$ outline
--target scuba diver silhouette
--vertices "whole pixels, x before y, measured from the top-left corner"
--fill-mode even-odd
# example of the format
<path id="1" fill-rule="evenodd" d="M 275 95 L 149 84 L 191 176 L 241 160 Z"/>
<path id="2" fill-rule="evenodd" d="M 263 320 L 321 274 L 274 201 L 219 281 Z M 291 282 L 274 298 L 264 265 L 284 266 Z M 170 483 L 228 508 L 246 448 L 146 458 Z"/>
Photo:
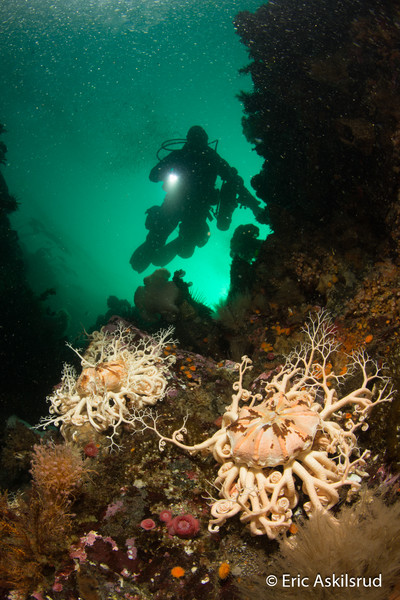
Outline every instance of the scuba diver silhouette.
<path id="1" fill-rule="evenodd" d="M 189 129 L 185 140 L 168 140 L 164 142 L 157 154 L 158 159 L 161 150 L 170 150 L 174 145 L 183 144 L 181 148 L 173 150 L 158 163 L 151 171 L 149 177 L 152 182 L 162 181 L 166 196 L 161 206 L 153 206 L 146 211 L 145 227 L 149 232 L 144 243 L 135 250 L 130 260 L 131 267 L 140 274 L 151 264 L 163 267 L 178 255 L 183 258 L 191 257 L 196 247 L 202 247 L 207 243 L 210 233 L 208 222 L 216 214 L 218 230 L 227 230 L 230 226 L 232 215 L 238 204 L 250 208 L 256 217 L 262 212 L 259 203 L 247 190 L 236 169 L 232 167 L 209 145 L 207 132 L 201 126 L 194 126 Z M 166 244 L 168 238 L 179 224 L 178 236 Z M 218 175 L 223 182 L 220 190 L 214 188 Z"/>

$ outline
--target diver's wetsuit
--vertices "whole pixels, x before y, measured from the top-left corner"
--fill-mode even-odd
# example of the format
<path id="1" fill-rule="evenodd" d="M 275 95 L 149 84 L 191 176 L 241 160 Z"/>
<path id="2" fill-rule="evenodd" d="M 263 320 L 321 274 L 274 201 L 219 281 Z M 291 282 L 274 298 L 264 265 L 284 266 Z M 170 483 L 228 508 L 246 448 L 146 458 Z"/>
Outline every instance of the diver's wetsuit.
<path id="1" fill-rule="evenodd" d="M 232 167 L 212 148 L 207 144 L 208 136 L 200 127 L 206 139 L 193 142 L 189 142 L 189 129 L 187 141 L 181 149 L 172 151 L 151 170 L 149 178 L 153 182 L 163 181 L 167 193 L 162 206 L 154 206 L 147 210 L 146 227 L 149 231 L 145 242 L 135 250 L 130 261 L 134 270 L 142 273 L 151 263 L 157 266 L 167 265 L 177 254 L 183 258 L 190 258 L 196 247 L 202 247 L 207 243 L 210 233 L 207 220 L 212 218 L 211 208 L 217 205 L 224 196 L 225 213 L 230 217 L 226 219 L 223 214 L 217 220 L 217 226 L 221 229 L 228 229 L 233 211 L 237 205 L 236 196 L 238 189 L 243 186 L 243 180 L 237 175 L 237 170 Z M 170 242 L 166 243 L 169 236 L 179 224 L 178 236 Z M 220 194 L 215 186 L 218 175 L 224 183 Z M 168 186 L 168 176 L 173 173 L 176 177 L 175 185 Z M 253 199 L 258 207 L 257 201 Z"/>

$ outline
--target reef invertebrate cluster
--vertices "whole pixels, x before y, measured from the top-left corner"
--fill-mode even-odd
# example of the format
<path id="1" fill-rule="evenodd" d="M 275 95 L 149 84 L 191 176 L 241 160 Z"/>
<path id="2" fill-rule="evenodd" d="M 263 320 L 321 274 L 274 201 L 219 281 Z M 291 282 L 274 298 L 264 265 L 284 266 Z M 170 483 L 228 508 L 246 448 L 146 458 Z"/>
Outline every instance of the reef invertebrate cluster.
<path id="1" fill-rule="evenodd" d="M 71 346 L 81 359 L 82 373 L 78 376 L 73 366 L 65 363 L 60 384 L 48 398 L 50 405 L 50 415 L 42 420 L 42 427 L 50 424 L 61 425 L 60 430 L 65 439 L 76 441 L 83 430 L 88 432 L 88 439 L 96 433 L 111 431 L 109 438 L 112 445 L 115 433 L 121 424 L 133 425 L 132 410 L 155 404 L 165 393 L 169 367 L 175 360 L 175 355 L 164 354 L 165 347 L 172 334 L 172 328 L 162 330 L 152 337 L 141 334 L 133 328 L 126 328 L 121 324 L 114 330 L 110 331 L 104 328 L 91 334 L 91 342 L 83 357 Z"/>
<path id="2" fill-rule="evenodd" d="M 381 372 L 376 363 L 361 350 L 349 357 L 349 363 L 340 374 L 335 374 L 331 361 L 339 346 L 334 336 L 331 319 L 325 311 L 319 311 L 305 326 L 306 341 L 289 355 L 280 371 L 264 384 L 262 393 L 252 393 L 244 388 L 243 377 L 251 366 L 251 360 L 245 355 L 239 367 L 239 377 L 233 386 L 235 393 L 222 418 L 221 427 L 213 436 L 201 443 L 190 446 L 182 443 L 186 422 L 168 438 L 158 431 L 156 415 L 144 410 L 137 416 L 144 427 L 152 430 L 160 437 L 160 449 L 169 441 L 193 454 L 208 449 L 221 466 L 214 484 L 218 491 L 220 499 L 213 499 L 209 529 L 213 533 L 231 517 L 239 513 L 241 522 L 249 525 L 252 534 L 275 538 L 290 527 L 294 510 L 302 497 L 303 510 L 308 514 L 327 511 L 339 501 L 341 487 L 352 493 L 359 489 L 361 478 L 366 475 L 363 469 L 369 450 L 360 451 L 355 431 L 368 428 L 366 419 L 373 407 L 383 402 L 391 401 L 393 392 L 389 381 Z M 346 382 L 352 390 L 341 397 L 340 389 Z"/>

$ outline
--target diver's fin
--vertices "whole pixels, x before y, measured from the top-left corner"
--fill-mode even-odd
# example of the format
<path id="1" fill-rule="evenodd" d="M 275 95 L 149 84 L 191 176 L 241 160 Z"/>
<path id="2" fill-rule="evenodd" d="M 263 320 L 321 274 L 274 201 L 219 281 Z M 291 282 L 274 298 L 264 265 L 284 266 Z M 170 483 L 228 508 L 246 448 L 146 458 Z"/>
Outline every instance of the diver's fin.
<path id="1" fill-rule="evenodd" d="M 145 242 L 137 248 L 133 253 L 130 259 L 130 263 L 133 269 L 139 273 L 143 272 L 152 262 L 154 250 L 147 242 Z"/>
<path id="2" fill-rule="evenodd" d="M 167 244 L 158 249 L 154 252 L 152 260 L 152 264 L 159 267 L 163 267 L 173 260 L 179 252 L 181 245 L 181 239 L 178 237 L 171 241 Z"/>

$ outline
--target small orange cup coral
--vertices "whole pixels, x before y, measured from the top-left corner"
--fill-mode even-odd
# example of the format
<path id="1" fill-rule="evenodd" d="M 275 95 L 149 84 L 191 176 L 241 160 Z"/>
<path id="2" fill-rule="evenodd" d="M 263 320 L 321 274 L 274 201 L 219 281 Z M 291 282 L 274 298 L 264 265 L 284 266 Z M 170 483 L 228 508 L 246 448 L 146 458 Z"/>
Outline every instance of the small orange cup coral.
<path id="1" fill-rule="evenodd" d="M 171 575 L 175 578 L 180 578 L 184 576 L 185 572 L 185 571 L 182 567 L 178 566 L 177 566 L 171 569 Z"/>
<path id="2" fill-rule="evenodd" d="M 229 564 L 225 562 L 223 562 L 219 567 L 218 571 L 218 575 L 221 580 L 225 580 L 229 575 L 231 570 Z"/>

